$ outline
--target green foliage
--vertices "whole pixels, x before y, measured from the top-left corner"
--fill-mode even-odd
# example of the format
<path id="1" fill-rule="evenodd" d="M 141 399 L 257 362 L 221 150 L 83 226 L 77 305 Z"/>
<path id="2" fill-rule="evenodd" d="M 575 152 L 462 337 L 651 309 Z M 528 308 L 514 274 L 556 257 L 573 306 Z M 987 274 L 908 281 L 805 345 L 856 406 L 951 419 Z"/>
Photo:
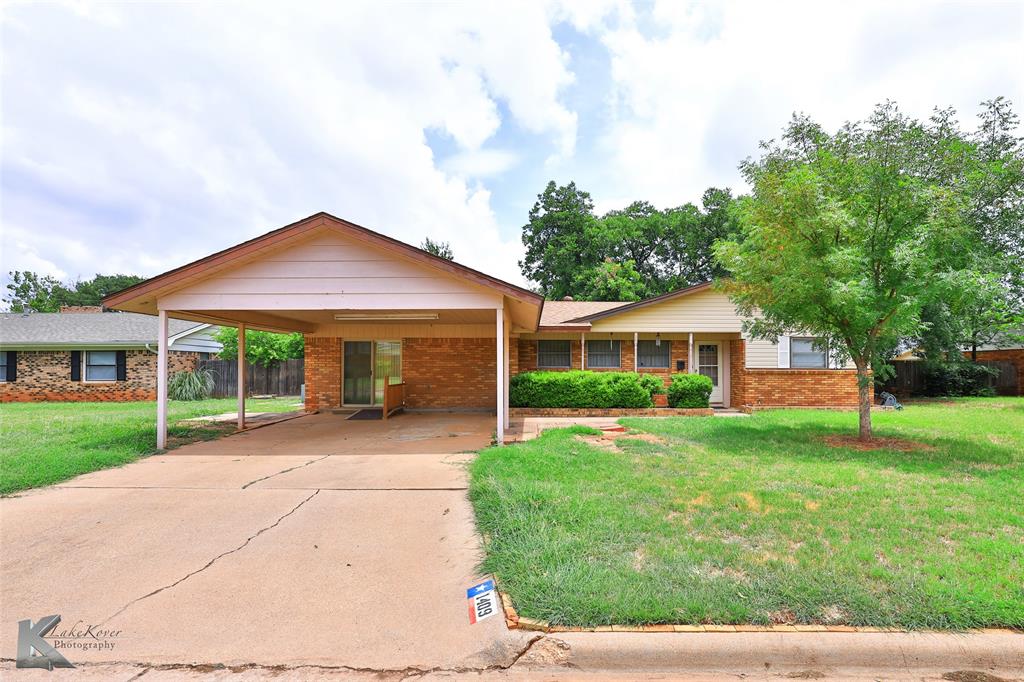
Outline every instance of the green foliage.
<path id="1" fill-rule="evenodd" d="M 638 374 L 640 382 L 652 397 L 657 394 L 666 394 L 666 388 L 662 379 L 659 375 L 651 374 Z"/>
<path id="2" fill-rule="evenodd" d="M 997 375 L 998 371 L 988 366 L 964 361 L 954 360 L 952 361 L 928 361 L 924 369 L 924 385 L 923 394 L 931 397 L 988 396 L 995 395 L 994 389 L 989 386 L 990 379 Z"/>
<path id="3" fill-rule="evenodd" d="M 710 378 L 700 374 L 673 374 L 668 390 L 668 402 L 670 407 L 677 408 L 707 408 L 709 404 L 709 398 L 714 386 Z"/>
<path id="4" fill-rule="evenodd" d="M 524 276 L 538 284 L 542 293 L 551 298 L 571 296 L 579 300 L 636 300 L 708 280 L 725 272 L 713 257 L 712 246 L 716 240 L 736 233 L 731 211 L 733 200 L 730 190 L 711 188 L 704 193 L 701 208 L 692 204 L 661 210 L 648 202 L 636 201 L 624 209 L 612 211 L 600 218 L 594 215 L 591 196 L 571 183 L 562 187 L 550 181 L 531 210 L 522 237 L 527 256 L 519 263 Z"/>
<path id="5" fill-rule="evenodd" d="M 170 376 L 168 383 L 168 398 L 172 400 L 187 401 L 207 400 L 213 392 L 215 384 L 212 372 L 207 369 L 198 369 L 193 371 L 183 371 L 177 372 Z"/>
<path id="6" fill-rule="evenodd" d="M 13 312 L 20 312 L 29 309 L 39 312 L 59 312 L 61 306 L 99 306 L 107 295 L 141 282 L 146 278 L 133 275 L 97 275 L 89 280 L 80 280 L 67 285 L 52 277 L 28 271 L 13 271 L 8 273 L 10 281 L 7 285 L 8 294 L 2 299 Z"/>
<path id="7" fill-rule="evenodd" d="M 870 406 L 866 398 L 871 368 L 883 368 L 883 354 L 898 338 L 916 336 L 925 326 L 921 315 L 928 304 L 946 298 L 958 299 L 976 277 L 987 277 L 986 261 L 976 257 L 977 232 L 971 214 L 983 198 L 978 185 L 965 180 L 986 169 L 998 170 L 1002 161 L 984 159 L 977 144 L 951 131 L 948 118 L 937 116 L 924 123 L 903 115 L 893 103 L 881 104 L 864 123 L 848 123 L 832 135 L 805 116 L 794 117 L 778 143 L 766 143 L 761 158 L 747 161 L 740 167 L 754 192 L 740 200 L 736 212 L 744 240 L 722 240 L 714 252 L 732 275 L 723 285 L 747 320 L 746 331 L 760 338 L 773 338 L 797 330 L 826 339 L 839 359 L 851 358 L 856 366 L 862 390 L 861 437 L 870 437 Z"/>
<path id="8" fill-rule="evenodd" d="M 433 241 L 430 237 L 426 237 L 420 246 L 421 249 L 439 257 L 449 260 L 454 260 L 454 255 L 451 247 L 449 243 L 444 241 Z"/>
<path id="9" fill-rule="evenodd" d="M 543 371 L 525 372 L 511 378 L 509 393 L 510 407 L 549 407 L 639 408 L 652 406 L 650 387 L 642 382 L 637 374 L 625 372 L 598 372 L 575 370 L 565 372 Z"/>
<path id="10" fill-rule="evenodd" d="M 254 365 L 269 366 L 286 359 L 304 358 L 304 336 L 300 333 L 275 333 L 246 329 L 245 341 L 247 362 Z M 218 356 L 223 359 L 238 359 L 238 333 L 235 327 L 221 327 L 215 335 L 216 340 L 224 346 Z"/>

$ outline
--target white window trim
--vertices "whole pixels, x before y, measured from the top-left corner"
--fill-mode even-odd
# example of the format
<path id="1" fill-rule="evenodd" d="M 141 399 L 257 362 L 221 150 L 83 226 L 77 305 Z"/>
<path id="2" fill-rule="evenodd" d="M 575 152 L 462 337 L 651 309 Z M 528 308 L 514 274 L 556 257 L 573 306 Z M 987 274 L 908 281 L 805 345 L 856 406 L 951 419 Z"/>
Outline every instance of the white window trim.
<path id="1" fill-rule="evenodd" d="M 86 350 L 81 352 L 81 383 L 86 384 L 104 384 L 117 383 L 117 358 L 116 353 L 119 351 L 92 351 Z M 113 379 L 88 379 L 88 355 L 93 352 L 111 352 L 115 353 L 115 362 L 113 366 L 115 369 L 115 375 Z"/>
<path id="2" fill-rule="evenodd" d="M 572 347 L 572 341 L 561 339 L 537 339 L 536 344 L 536 354 L 537 360 L 536 365 L 538 370 L 549 369 L 572 369 L 572 355 L 571 351 Z M 546 342 L 557 341 L 564 341 L 568 343 L 568 362 L 564 365 L 541 365 L 540 360 L 541 356 L 540 345 L 542 341 Z"/>
<path id="3" fill-rule="evenodd" d="M 820 366 L 808 367 L 797 367 L 793 366 L 792 361 L 793 354 L 791 343 L 788 352 L 790 363 L 790 367 L 794 369 L 807 369 L 811 370 L 828 369 L 832 369 L 834 363 L 830 363 L 830 356 L 828 344 L 826 342 L 822 351 L 824 364 Z M 813 343 L 820 340 L 820 337 L 808 336 L 794 336 L 792 337 L 786 337 L 788 341 L 796 340 L 801 341 L 811 341 L 813 348 Z"/>
<path id="4" fill-rule="evenodd" d="M 585 348 L 586 356 L 586 360 L 585 364 L 588 369 L 611 369 L 622 370 L 622 344 L 620 339 L 611 339 L 612 343 L 618 343 L 617 363 L 613 366 L 603 366 L 593 367 L 590 362 L 590 354 L 589 350 Z M 592 343 L 602 343 L 606 340 L 598 339 L 588 339 L 585 345 L 588 346 Z"/>

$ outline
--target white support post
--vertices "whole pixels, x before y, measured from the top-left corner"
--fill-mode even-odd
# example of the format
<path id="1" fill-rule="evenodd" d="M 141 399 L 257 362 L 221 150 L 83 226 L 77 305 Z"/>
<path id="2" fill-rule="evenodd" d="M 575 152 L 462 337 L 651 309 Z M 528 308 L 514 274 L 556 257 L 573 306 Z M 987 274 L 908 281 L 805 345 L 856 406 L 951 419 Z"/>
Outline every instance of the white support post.
<path id="1" fill-rule="evenodd" d="M 634 372 L 638 372 L 638 333 L 634 332 L 633 338 L 634 344 Z"/>
<path id="2" fill-rule="evenodd" d="M 504 410 L 504 424 L 507 429 L 510 422 L 509 417 L 509 394 L 510 372 L 510 355 L 511 339 L 510 335 L 511 319 L 504 321 L 505 330 L 504 345 L 504 368 L 503 372 L 504 376 L 503 394 Z"/>
<path id="3" fill-rule="evenodd" d="M 687 365 L 687 373 L 691 374 L 695 373 L 694 340 L 693 332 L 689 333 Z"/>
<path id="4" fill-rule="evenodd" d="M 237 344 L 238 348 L 237 359 L 238 376 L 237 381 L 238 400 L 237 415 L 237 426 L 238 430 L 244 430 L 245 424 L 246 373 L 245 358 L 246 349 L 245 344 L 245 324 L 240 324 L 238 328 L 238 339 Z"/>
<path id="5" fill-rule="evenodd" d="M 496 390 L 497 398 L 496 409 L 497 419 L 496 423 L 497 429 L 496 438 L 498 445 L 503 444 L 505 431 L 505 404 L 506 400 L 505 391 L 505 348 L 504 309 L 499 306 L 496 310 Z"/>
<path id="6" fill-rule="evenodd" d="M 167 370 L 168 366 L 168 318 L 165 310 L 158 310 L 158 335 L 157 339 L 158 347 L 157 392 L 157 448 L 162 449 L 166 448 L 167 434 L 167 400 L 168 378 Z"/>
<path id="7" fill-rule="evenodd" d="M 586 367 L 586 361 L 585 336 L 585 332 L 581 332 L 581 338 L 580 336 L 581 346 L 581 360 L 580 369 L 585 371 Z"/>

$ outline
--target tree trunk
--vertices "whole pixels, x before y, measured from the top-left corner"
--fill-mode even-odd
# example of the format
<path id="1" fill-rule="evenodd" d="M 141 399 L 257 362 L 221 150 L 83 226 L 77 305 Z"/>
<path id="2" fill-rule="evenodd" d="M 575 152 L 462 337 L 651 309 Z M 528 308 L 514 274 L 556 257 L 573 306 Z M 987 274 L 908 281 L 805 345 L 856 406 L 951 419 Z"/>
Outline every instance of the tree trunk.
<path id="1" fill-rule="evenodd" d="M 870 379 L 867 366 L 863 363 L 856 363 L 858 384 L 859 412 L 859 439 L 866 442 L 872 438 L 871 412 L 871 392 Z"/>

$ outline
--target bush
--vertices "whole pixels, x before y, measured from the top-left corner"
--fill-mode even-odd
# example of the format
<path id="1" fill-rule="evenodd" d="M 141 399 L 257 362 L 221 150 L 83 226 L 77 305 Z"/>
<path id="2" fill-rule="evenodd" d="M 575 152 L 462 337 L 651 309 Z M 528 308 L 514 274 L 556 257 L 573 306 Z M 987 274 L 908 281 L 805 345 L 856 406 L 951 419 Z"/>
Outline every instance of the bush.
<path id="1" fill-rule="evenodd" d="M 641 374 L 639 375 L 641 386 L 642 384 L 652 397 L 657 394 L 664 394 L 666 390 L 665 384 L 660 376 L 652 374 Z"/>
<path id="2" fill-rule="evenodd" d="M 511 407 L 559 408 L 564 407 L 609 408 L 640 408 L 652 406 L 651 393 L 637 374 L 620 372 L 598 372 L 574 370 L 564 372 L 538 371 L 522 373 L 511 378 L 509 398 Z"/>
<path id="3" fill-rule="evenodd" d="M 668 389 L 668 404 L 674 408 L 709 408 L 709 398 L 713 388 L 712 382 L 709 377 L 698 374 L 674 374 Z"/>
<path id="4" fill-rule="evenodd" d="M 171 375 L 168 385 L 168 397 L 173 400 L 186 401 L 194 401 L 208 399 L 214 390 L 214 379 L 211 371 L 207 369 L 198 369 L 194 371 L 182 371 Z"/>
<path id="5" fill-rule="evenodd" d="M 990 378 L 998 374 L 997 370 L 988 366 L 965 361 L 956 361 L 952 362 L 937 362 L 929 363 L 924 370 L 924 386 L 923 391 L 925 395 L 934 397 L 945 396 L 953 397 L 960 396 L 989 396 L 994 395 L 994 391 L 989 385 Z"/>

